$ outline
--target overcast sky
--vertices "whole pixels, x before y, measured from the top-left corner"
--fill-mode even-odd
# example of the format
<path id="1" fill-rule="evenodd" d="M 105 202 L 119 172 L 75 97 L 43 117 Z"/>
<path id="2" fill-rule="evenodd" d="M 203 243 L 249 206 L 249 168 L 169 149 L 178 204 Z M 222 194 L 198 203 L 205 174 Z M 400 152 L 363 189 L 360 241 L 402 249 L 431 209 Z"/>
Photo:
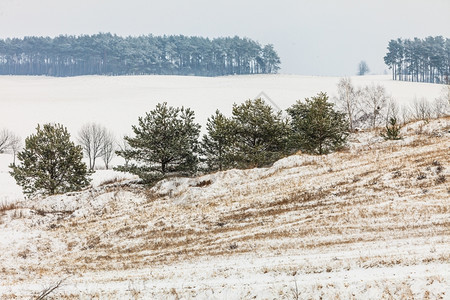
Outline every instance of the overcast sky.
<path id="1" fill-rule="evenodd" d="M 121 35 L 137 35 L 146 34 L 163 35 L 180 34 L 212 37 L 233 36 L 249 37 L 263 44 L 273 43 L 282 60 L 281 73 L 289 74 L 342 76 L 356 74 L 358 62 L 364 60 L 368 63 L 371 73 L 380 74 L 387 68 L 383 61 L 388 41 L 399 37 L 406 38 L 433 36 L 441 35 L 450 38 L 450 0 L 230 0 L 224 1 L 202 0 L 54 0 L 0 0 L 0 38 L 29 36 L 30 35 L 45 36 L 91 34 L 102 32 L 109 32 Z"/>

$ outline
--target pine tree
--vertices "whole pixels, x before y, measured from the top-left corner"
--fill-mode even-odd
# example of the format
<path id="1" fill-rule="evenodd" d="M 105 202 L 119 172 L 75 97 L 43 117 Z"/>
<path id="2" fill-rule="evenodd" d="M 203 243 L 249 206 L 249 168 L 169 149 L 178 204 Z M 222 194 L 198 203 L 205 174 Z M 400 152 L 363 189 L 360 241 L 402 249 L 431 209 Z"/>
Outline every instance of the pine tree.
<path id="1" fill-rule="evenodd" d="M 282 119 L 281 112 L 275 113 L 271 106 L 267 105 L 261 98 L 254 100 L 248 100 L 244 103 L 240 105 L 233 104 L 232 117 L 233 131 L 235 136 L 234 151 L 233 155 L 235 160 L 239 167 L 260 167 L 268 165 L 279 159 L 287 153 L 287 146 L 288 126 L 287 122 Z"/>
<path id="2" fill-rule="evenodd" d="M 340 148 L 345 144 L 349 127 L 344 114 L 334 110 L 333 104 L 328 102 L 328 96 L 324 93 L 319 93 L 316 97 L 306 98 L 304 102 L 296 101 L 298 102 L 286 110 L 291 117 L 292 141 L 292 147 L 309 153 L 322 155 L 336 150 Z"/>
<path id="3" fill-rule="evenodd" d="M 188 108 L 174 108 L 166 105 L 167 103 L 157 104 L 155 109 L 147 113 L 145 117 L 138 117 L 138 126 L 132 126 L 135 137 L 127 136 L 125 138 L 131 148 L 115 152 L 130 161 L 127 165 L 115 168 L 120 171 L 129 172 L 138 175 L 146 183 L 152 183 L 169 175 L 190 175 L 196 172 L 198 160 L 197 154 L 198 150 L 198 138 L 200 129 L 200 125 L 194 123 L 194 112 Z"/>
<path id="4" fill-rule="evenodd" d="M 389 119 L 389 123 L 386 126 L 385 131 L 381 133 L 381 136 L 386 140 L 399 140 L 403 138 L 400 135 L 401 126 L 398 124 L 397 119 L 396 117 L 392 117 Z"/>
<path id="5" fill-rule="evenodd" d="M 211 171 L 222 170 L 227 169 L 234 165 L 232 157 L 232 147 L 234 143 L 235 137 L 233 133 L 233 123 L 221 113 L 217 110 L 215 114 L 208 118 L 206 126 L 207 134 L 203 136 L 202 143 L 202 153 L 205 157 L 205 160 L 208 166 L 208 170 Z"/>
<path id="6" fill-rule="evenodd" d="M 65 127 L 60 124 L 44 124 L 42 127 L 38 125 L 36 134 L 27 137 L 25 141 L 25 149 L 17 154 L 19 165 L 9 165 L 12 169 L 11 174 L 26 194 L 56 194 L 79 190 L 87 186 L 89 183 L 87 167 L 82 161 L 83 155 L 81 146 L 76 146 L 70 139 L 70 135 Z"/>

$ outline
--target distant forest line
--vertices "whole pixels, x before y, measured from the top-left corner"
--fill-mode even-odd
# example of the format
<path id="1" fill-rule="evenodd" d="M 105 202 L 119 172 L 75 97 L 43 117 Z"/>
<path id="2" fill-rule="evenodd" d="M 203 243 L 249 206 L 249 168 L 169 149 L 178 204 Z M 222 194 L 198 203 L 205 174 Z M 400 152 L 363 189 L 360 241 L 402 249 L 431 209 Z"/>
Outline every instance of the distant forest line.
<path id="1" fill-rule="evenodd" d="M 413 40 L 407 39 L 390 40 L 387 47 L 388 52 L 384 58 L 385 63 L 392 69 L 393 80 L 414 81 L 418 82 L 441 83 L 449 84 L 450 68 L 450 39 L 441 36 L 433 37 L 429 36 L 424 39 L 414 38 Z"/>
<path id="2" fill-rule="evenodd" d="M 264 74 L 277 73 L 280 67 L 280 59 L 272 44 L 262 46 L 257 42 L 247 38 L 233 37 L 216 38 L 190 37 L 181 35 L 173 36 L 156 36 L 150 35 L 134 37 L 123 37 L 106 33 L 91 35 L 72 36 L 62 35 L 53 38 L 47 37 L 32 37 L 0 39 L 0 75 L 44 75 L 61 77 L 85 75 L 143 75 L 147 74 L 176 75 L 217 76 L 237 74 Z"/>

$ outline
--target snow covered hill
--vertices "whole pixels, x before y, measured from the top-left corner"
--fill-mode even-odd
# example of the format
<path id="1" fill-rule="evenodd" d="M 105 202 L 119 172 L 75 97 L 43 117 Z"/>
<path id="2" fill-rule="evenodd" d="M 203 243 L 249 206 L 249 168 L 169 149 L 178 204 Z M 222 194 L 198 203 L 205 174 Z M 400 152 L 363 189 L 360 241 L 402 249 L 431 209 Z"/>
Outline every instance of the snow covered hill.
<path id="1" fill-rule="evenodd" d="M 429 121 L 411 123 L 402 129 L 403 141 L 384 141 L 376 131 L 352 134 L 349 147 L 343 151 L 324 156 L 310 156 L 301 153 L 282 159 L 269 168 L 224 171 L 195 178 L 173 178 L 162 181 L 150 190 L 127 178 L 117 178 L 104 182 L 97 180 L 94 188 L 79 192 L 3 205 L 0 211 L 0 294 L 4 299 L 24 298 L 38 295 L 47 288 L 56 287 L 50 295 L 56 299 L 254 299 L 445 299 L 449 297 L 450 275 L 450 117 Z"/>

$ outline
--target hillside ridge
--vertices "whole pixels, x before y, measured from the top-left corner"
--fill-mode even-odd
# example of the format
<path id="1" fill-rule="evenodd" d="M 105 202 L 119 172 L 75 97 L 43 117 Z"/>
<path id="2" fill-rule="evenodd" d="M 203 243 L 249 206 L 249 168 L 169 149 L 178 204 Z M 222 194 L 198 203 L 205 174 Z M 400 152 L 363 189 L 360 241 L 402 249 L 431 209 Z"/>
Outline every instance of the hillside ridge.
<path id="1" fill-rule="evenodd" d="M 0 266 L 3 276 L 0 294 L 5 298 L 34 296 L 47 286 L 65 277 L 64 284 L 53 293 L 59 299 L 74 299 L 78 297 L 125 298 L 260 298 L 271 297 L 290 299 L 299 294 L 303 297 L 376 298 L 445 298 L 450 280 L 449 232 L 450 222 L 450 117 L 435 120 L 414 122 L 402 127 L 403 141 L 384 141 L 377 131 L 360 132 L 351 136 L 349 146 L 343 151 L 321 156 L 298 154 L 281 159 L 269 168 L 224 171 L 192 178 L 168 178 L 149 188 L 121 179 L 113 180 L 81 192 L 53 196 L 17 204 L 0 212 Z"/>

